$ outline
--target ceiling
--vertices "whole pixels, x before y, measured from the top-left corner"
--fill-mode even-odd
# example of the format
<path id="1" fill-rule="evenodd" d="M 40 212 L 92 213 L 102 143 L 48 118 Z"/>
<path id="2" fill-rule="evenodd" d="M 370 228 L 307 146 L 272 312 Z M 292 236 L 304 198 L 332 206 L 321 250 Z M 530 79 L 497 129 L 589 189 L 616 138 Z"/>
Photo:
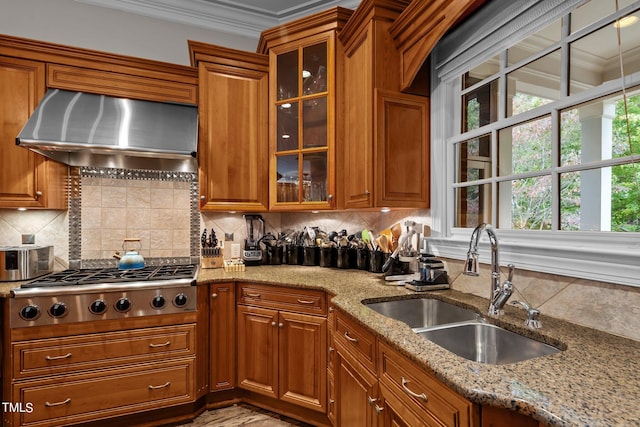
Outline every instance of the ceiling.
<path id="1" fill-rule="evenodd" d="M 75 0 L 77 1 L 165 20 L 184 24 L 197 26 L 220 31 L 254 38 L 258 38 L 262 31 L 289 21 L 337 6 L 355 9 L 361 0 L 182 0 L 178 1 L 172 0 Z"/>

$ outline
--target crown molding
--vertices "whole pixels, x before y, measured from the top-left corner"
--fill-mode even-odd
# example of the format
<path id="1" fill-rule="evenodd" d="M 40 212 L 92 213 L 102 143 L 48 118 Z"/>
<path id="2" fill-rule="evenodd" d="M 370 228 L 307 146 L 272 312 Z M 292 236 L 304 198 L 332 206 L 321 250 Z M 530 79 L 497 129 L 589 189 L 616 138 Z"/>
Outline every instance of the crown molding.
<path id="1" fill-rule="evenodd" d="M 75 0 L 75 1 L 96 6 L 120 10 L 153 18 L 253 38 L 259 38 L 262 31 L 298 18 L 336 6 L 355 9 L 361 0 L 310 0 L 302 2 L 294 7 L 280 10 L 268 10 L 263 8 L 240 4 L 236 1 L 230 0 L 182 0 L 178 2 L 171 0 Z"/>

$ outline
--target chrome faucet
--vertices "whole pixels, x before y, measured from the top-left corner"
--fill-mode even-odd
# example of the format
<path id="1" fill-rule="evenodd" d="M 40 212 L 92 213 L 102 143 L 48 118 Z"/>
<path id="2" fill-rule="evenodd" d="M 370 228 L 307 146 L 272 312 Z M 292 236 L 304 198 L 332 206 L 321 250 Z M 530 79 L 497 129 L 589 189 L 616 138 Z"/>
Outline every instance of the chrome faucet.
<path id="1" fill-rule="evenodd" d="M 526 310 L 527 314 L 527 318 L 524 323 L 528 327 L 534 329 L 542 328 L 542 324 L 539 318 L 540 312 L 539 310 L 532 307 L 525 302 L 517 300 L 513 300 L 511 305 L 520 305 Z"/>
<path id="2" fill-rule="evenodd" d="M 509 271 L 507 280 L 501 286 L 500 278 L 498 240 L 494 228 L 489 224 L 483 223 L 475 228 L 471 236 L 469 249 L 464 267 L 463 274 L 471 276 L 479 276 L 478 253 L 478 243 L 482 231 L 486 231 L 489 237 L 491 246 L 491 262 L 492 266 L 491 289 L 490 303 L 488 313 L 492 315 L 497 315 L 504 314 L 503 308 L 513 292 L 513 288 L 512 281 L 515 267 L 512 263 L 508 265 Z"/>

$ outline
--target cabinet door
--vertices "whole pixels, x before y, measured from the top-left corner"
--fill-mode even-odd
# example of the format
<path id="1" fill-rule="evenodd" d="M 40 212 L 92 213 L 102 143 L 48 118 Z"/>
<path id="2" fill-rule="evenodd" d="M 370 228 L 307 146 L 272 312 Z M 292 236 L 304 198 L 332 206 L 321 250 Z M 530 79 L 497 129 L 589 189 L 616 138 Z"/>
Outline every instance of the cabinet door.
<path id="1" fill-rule="evenodd" d="M 286 312 L 280 312 L 279 317 L 279 377 L 280 399 L 301 406 L 320 411 L 325 413 L 327 406 L 327 361 L 326 354 L 327 332 L 327 322 L 326 318 Z"/>
<path id="2" fill-rule="evenodd" d="M 375 200 L 376 206 L 385 206 L 423 208 L 429 207 L 429 130 L 428 121 L 429 115 L 428 98 L 380 90 L 376 90 L 376 142 L 377 148 L 376 159 L 376 189 Z"/>
<path id="3" fill-rule="evenodd" d="M 378 417 L 376 411 L 379 407 L 377 401 L 377 380 L 375 376 L 338 348 L 336 363 L 335 382 L 336 416 L 338 426 L 368 427 L 378 425 Z"/>
<path id="4" fill-rule="evenodd" d="M 40 99 L 45 95 L 45 65 L 39 62 L 5 57 L 0 57 L 0 150 L 3 154 L 0 158 L 0 207 L 18 207 L 41 208 L 49 207 L 57 209 L 66 208 L 66 202 L 63 183 L 67 168 L 63 165 L 57 163 L 16 145 L 16 138 Z M 60 184 L 58 188 L 53 187 L 56 183 Z M 55 177 L 53 173 L 62 174 Z"/>
<path id="5" fill-rule="evenodd" d="M 273 48 L 270 55 L 271 75 L 270 172 L 270 207 L 277 210 L 306 209 L 329 209 L 334 207 L 335 179 L 335 69 L 335 33 L 326 32 Z"/>
<path id="6" fill-rule="evenodd" d="M 199 66 L 200 87 L 199 92 L 199 142 L 198 155 L 200 175 L 201 210 L 238 210 L 265 211 L 268 206 L 268 71 L 264 70 L 201 62 Z"/>
<path id="7" fill-rule="evenodd" d="M 235 388 L 236 355 L 235 298 L 235 288 L 234 283 L 222 283 L 220 284 L 212 284 L 210 290 L 211 295 L 210 318 L 210 390 L 214 391 Z"/>
<path id="8" fill-rule="evenodd" d="M 239 387 L 278 399 L 278 312 L 274 310 L 238 305 L 237 310 L 237 381 Z"/>

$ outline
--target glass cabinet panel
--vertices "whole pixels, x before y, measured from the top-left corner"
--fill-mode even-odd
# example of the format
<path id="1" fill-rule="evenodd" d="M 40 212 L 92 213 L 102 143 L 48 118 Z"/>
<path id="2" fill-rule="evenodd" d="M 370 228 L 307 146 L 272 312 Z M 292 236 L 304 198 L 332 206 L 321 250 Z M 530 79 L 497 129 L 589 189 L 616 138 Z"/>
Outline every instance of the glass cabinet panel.
<path id="1" fill-rule="evenodd" d="M 277 156 L 277 202 L 299 202 L 299 182 L 298 159 L 298 155 Z"/>
<path id="2" fill-rule="evenodd" d="M 322 147 L 327 145 L 327 102 L 326 95 L 322 97 L 303 101 L 303 148 L 318 147 Z"/>
<path id="3" fill-rule="evenodd" d="M 278 105 L 277 110 L 277 150 L 278 152 L 298 149 L 298 116 L 299 102 L 288 102 Z"/>
<path id="4" fill-rule="evenodd" d="M 307 202 L 327 201 L 327 153 L 326 152 L 308 153 L 303 155 L 303 200 Z"/>
<path id="5" fill-rule="evenodd" d="M 329 102 L 333 99 L 328 90 L 333 74 L 328 72 L 328 61 L 329 45 L 326 38 L 315 38 L 318 43 L 283 46 L 282 53 L 276 53 L 275 85 L 277 92 L 275 99 L 275 143 L 273 147 L 275 151 L 277 173 L 275 177 L 275 203 L 287 203 L 287 209 L 295 208 L 294 204 L 316 203 L 313 208 L 331 207 L 331 203 L 324 206 L 316 204 L 331 202 L 328 175 L 330 169 L 329 156 L 333 149 L 333 139 L 330 135 L 329 122 Z"/>
<path id="6" fill-rule="evenodd" d="M 278 101 L 297 97 L 299 92 L 298 87 L 299 80 L 298 77 L 298 51 L 295 50 L 290 52 L 278 55 L 277 62 L 277 99 Z"/>

